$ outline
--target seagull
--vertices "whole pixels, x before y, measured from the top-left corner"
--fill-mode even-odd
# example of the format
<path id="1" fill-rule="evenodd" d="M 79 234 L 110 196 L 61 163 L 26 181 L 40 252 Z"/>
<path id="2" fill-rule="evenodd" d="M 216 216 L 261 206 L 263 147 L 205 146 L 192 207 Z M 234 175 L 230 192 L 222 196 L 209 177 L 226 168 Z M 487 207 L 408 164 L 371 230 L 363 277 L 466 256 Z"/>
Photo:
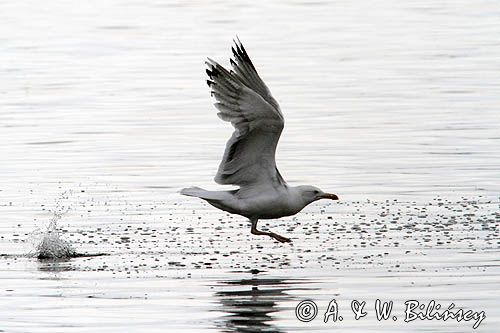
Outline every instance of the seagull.
<path id="1" fill-rule="evenodd" d="M 236 185 L 238 189 L 226 191 L 210 191 L 197 187 L 183 188 L 180 193 L 184 195 L 200 198 L 217 208 L 230 213 L 240 215 L 251 220 L 251 234 L 268 236 L 283 243 L 292 241 L 288 238 L 275 233 L 257 230 L 257 222 L 261 219 L 274 219 L 297 214 L 306 206 L 320 199 L 339 200 L 337 195 L 324 192 L 318 188 L 310 185 L 290 186 L 285 181 L 276 167 L 275 156 L 276 149 L 284 124 L 284 118 L 279 106 L 268 88 L 258 74 L 243 45 L 237 37 L 232 48 L 234 59 L 229 60 L 233 70 L 228 70 L 210 58 L 206 60 L 208 78 L 207 83 L 215 100 L 219 118 L 232 124 L 234 131 L 227 144 L 214 181 L 222 185 Z"/>

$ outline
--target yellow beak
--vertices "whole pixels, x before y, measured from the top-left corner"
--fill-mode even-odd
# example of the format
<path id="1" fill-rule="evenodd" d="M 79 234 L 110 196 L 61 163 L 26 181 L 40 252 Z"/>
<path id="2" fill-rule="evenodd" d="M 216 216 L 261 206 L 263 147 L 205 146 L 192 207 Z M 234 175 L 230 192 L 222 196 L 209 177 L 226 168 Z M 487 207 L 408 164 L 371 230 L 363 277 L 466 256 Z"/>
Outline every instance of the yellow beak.
<path id="1" fill-rule="evenodd" d="M 319 197 L 323 199 L 339 200 L 338 196 L 334 194 L 328 193 L 325 193 Z"/>

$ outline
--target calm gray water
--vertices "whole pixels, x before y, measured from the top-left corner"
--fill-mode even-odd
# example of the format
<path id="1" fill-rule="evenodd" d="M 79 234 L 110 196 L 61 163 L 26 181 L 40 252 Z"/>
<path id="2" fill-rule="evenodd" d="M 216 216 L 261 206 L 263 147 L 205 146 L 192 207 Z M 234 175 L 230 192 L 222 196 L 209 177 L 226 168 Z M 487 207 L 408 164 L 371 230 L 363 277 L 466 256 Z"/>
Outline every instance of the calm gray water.
<path id="1" fill-rule="evenodd" d="M 0 332 L 197 332 L 295 332 L 300 330 L 362 332 L 412 331 L 427 332 L 470 332 L 474 321 L 404 320 L 405 300 L 436 301 L 446 308 L 453 302 L 457 308 L 485 312 L 486 318 L 475 331 L 495 333 L 500 322 L 499 226 L 500 222 L 500 3 L 496 1 L 380 1 L 373 3 L 350 1 L 269 1 L 265 2 L 107 1 L 4 1 L 0 3 L 0 213 Z M 205 82 L 204 61 L 207 55 L 227 66 L 234 36 L 239 35 L 258 70 L 280 104 L 287 120 L 276 158 L 281 172 L 290 184 L 313 184 L 341 196 L 338 203 L 317 202 L 296 216 L 261 224 L 294 239 L 291 246 L 250 235 L 247 222 L 177 193 L 180 188 L 193 185 L 217 189 L 212 180 L 232 127 L 218 120 Z M 45 228 L 56 212 L 64 213 L 58 223 L 64 237 L 80 253 L 107 254 L 61 261 L 41 261 L 27 256 L 37 239 L 31 232 Z M 295 316 L 296 304 L 310 298 L 320 307 L 317 319 L 301 323 Z M 374 312 L 374 300 L 393 301 L 397 320 L 377 321 Z M 323 315 L 330 301 L 336 298 L 343 321 L 323 323 Z M 355 321 L 350 306 L 352 300 L 366 301 L 367 317 Z"/>

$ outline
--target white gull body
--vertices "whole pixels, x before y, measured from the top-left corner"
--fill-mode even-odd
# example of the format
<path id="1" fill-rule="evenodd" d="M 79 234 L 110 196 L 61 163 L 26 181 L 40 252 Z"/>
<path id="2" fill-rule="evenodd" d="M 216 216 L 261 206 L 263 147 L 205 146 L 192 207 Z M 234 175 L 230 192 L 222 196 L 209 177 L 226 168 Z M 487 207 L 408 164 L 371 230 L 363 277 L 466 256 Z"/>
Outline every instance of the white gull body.
<path id="1" fill-rule="evenodd" d="M 281 242 L 290 242 L 290 239 L 272 232 L 265 232 L 257 229 L 257 220 L 262 219 L 273 219 L 296 214 L 309 204 L 320 199 L 339 200 L 335 194 L 326 193 L 313 186 L 307 185 L 293 187 L 288 185 L 278 171 L 275 160 L 275 152 L 284 124 L 284 119 L 278 104 L 258 74 L 242 44 L 238 40 L 232 49 L 235 60 L 231 59 L 232 71 L 228 70 L 209 58 L 207 62 L 207 73 L 210 78 L 207 82 L 216 101 L 215 106 L 219 111 L 218 115 L 222 120 L 230 122 L 236 128 L 228 142 L 215 179 L 218 184 L 238 185 L 240 189 L 227 191 L 209 191 L 196 187 L 181 189 L 181 194 L 201 198 L 219 209 L 248 218 L 252 224 L 251 233 L 257 235 L 267 235 Z"/>

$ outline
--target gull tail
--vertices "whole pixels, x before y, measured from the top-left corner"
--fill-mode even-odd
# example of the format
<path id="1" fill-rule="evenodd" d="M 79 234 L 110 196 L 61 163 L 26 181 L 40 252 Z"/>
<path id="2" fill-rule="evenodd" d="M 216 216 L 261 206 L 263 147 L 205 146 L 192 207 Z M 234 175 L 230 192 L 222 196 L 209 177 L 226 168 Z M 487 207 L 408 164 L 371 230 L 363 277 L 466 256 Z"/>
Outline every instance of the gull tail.
<path id="1" fill-rule="evenodd" d="M 188 196 L 197 197 L 207 201 L 211 205 L 217 208 L 221 209 L 230 213 L 238 213 L 237 204 L 234 199 L 234 195 L 239 191 L 237 190 L 225 191 L 208 191 L 198 187 L 191 187 L 189 188 L 185 188 L 180 191 L 180 194 Z"/>
<path id="2" fill-rule="evenodd" d="M 205 198 L 205 196 L 209 191 L 203 189 L 199 187 L 190 187 L 188 188 L 183 188 L 180 192 L 180 194 L 188 196 L 203 198 Z"/>
<path id="3" fill-rule="evenodd" d="M 185 188 L 180 191 L 180 194 L 188 196 L 201 198 L 207 200 L 223 200 L 227 198 L 228 191 L 210 191 L 203 189 L 199 187 L 188 187 L 190 188 Z"/>

